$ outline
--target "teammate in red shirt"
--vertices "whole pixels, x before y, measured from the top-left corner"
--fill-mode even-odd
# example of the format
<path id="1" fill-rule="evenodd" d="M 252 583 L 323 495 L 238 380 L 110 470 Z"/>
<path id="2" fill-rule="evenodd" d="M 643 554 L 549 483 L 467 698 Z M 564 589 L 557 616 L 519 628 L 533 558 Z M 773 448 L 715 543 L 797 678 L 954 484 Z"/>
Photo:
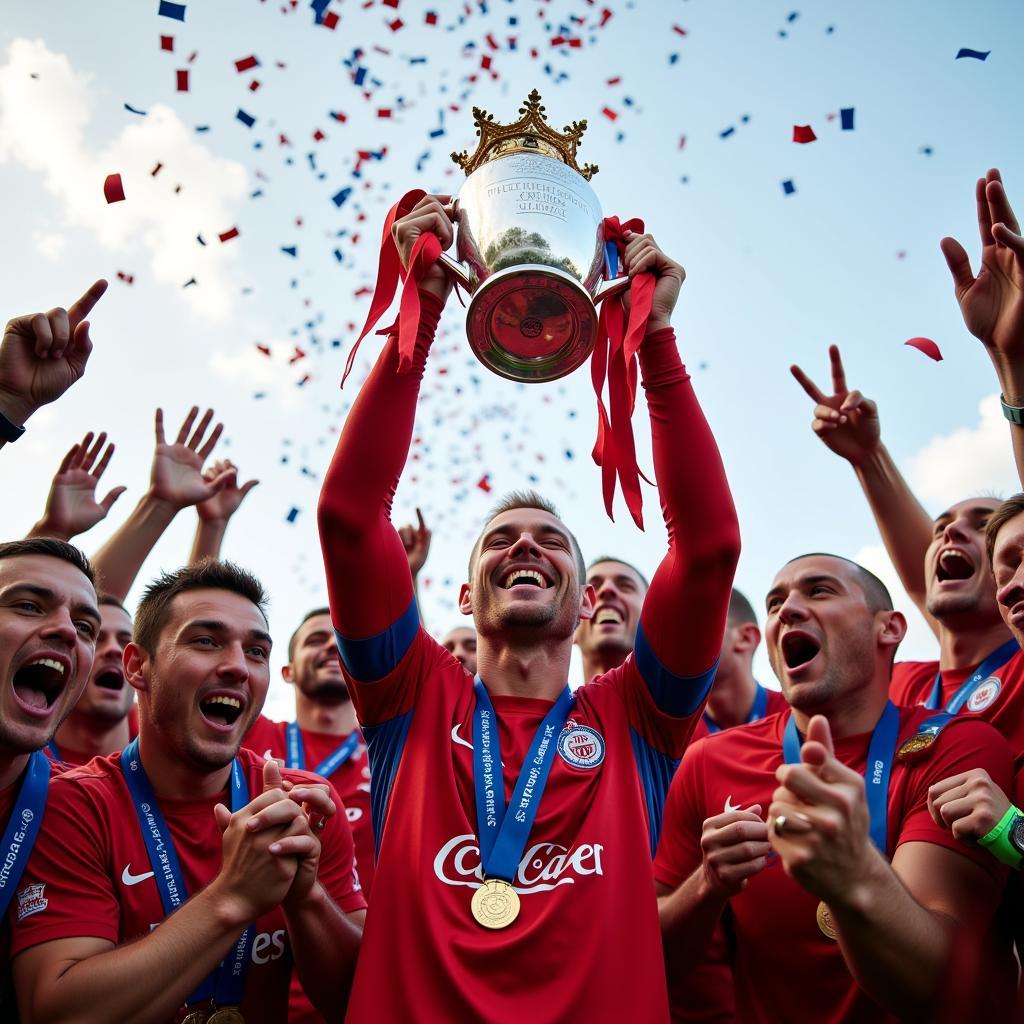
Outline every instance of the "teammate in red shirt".
<path id="1" fill-rule="evenodd" d="M 906 626 L 880 581 L 856 564 L 834 556 L 812 555 L 793 560 L 779 572 L 767 597 L 767 643 L 772 664 L 793 710 L 709 737 L 688 749 L 670 792 L 656 865 L 656 879 L 675 890 L 660 903 L 668 956 L 684 963 L 705 944 L 726 905 L 731 911 L 735 941 L 734 969 L 739 1015 L 745 1021 L 809 1020 L 837 1022 L 931 1019 L 956 929 L 964 928 L 977 944 L 989 937 L 1005 871 L 982 850 L 961 844 L 931 818 L 927 804 L 929 785 L 968 768 L 983 766 L 1000 785 L 1009 786 L 1013 763 L 1005 742 L 985 722 L 893 705 L 888 699 L 890 667 Z M 977 1008 L 988 1019 L 1011 995 L 1015 976 L 1009 943 L 1002 943 L 989 960 L 988 1006 Z"/>
<path id="2" fill-rule="evenodd" d="M 574 538 L 542 498 L 515 494 L 486 525 L 474 548 L 459 607 L 474 618 L 478 636 L 478 680 L 472 684 L 461 665 L 419 627 L 403 545 L 388 520 L 390 503 L 411 442 L 420 379 L 449 284 L 436 266 L 421 283 L 422 312 L 412 372 L 398 373 L 398 337 L 393 332 L 347 418 L 321 497 L 319 518 L 332 610 L 345 669 L 370 749 L 374 827 L 379 846 L 374 897 L 349 1011 L 349 1021 L 565 1021 L 585 1012 L 592 1020 L 666 1021 L 667 998 L 651 871 L 665 789 L 712 683 L 739 543 L 734 510 L 717 449 L 697 405 L 668 324 L 683 274 L 645 235 L 628 238 L 624 263 L 630 275 L 652 269 L 657 277 L 652 322 L 638 354 L 652 422 L 654 462 L 671 544 L 644 603 L 634 658 L 570 695 L 566 681 L 574 630 L 596 603 Z M 448 213 L 436 197 L 428 197 L 394 227 L 403 260 L 422 231 L 436 231 L 443 246 L 453 238 Z M 686 463 L 675 453 L 685 437 Z"/>
<path id="3" fill-rule="evenodd" d="M 477 633 L 472 627 L 459 626 L 451 629 L 442 640 L 441 645 L 458 660 L 468 675 L 475 676 L 477 666 L 476 661 Z"/>
<path id="4" fill-rule="evenodd" d="M 283 786 L 279 766 L 238 747 L 267 695 L 270 645 L 260 585 L 252 576 L 224 563 L 206 563 L 164 576 L 149 588 L 136 613 L 135 641 L 126 648 L 124 667 L 140 698 L 140 738 L 122 752 L 69 771 L 51 786 L 46 829 L 35 849 L 11 913 L 15 981 L 23 1018 L 38 1022 L 71 1019 L 83 1006 L 101 1006 L 108 1020 L 173 1020 L 208 1010 L 211 998 L 219 1007 L 237 1007 L 246 1021 L 279 1022 L 285 1018 L 289 977 L 293 959 L 311 999 L 331 1018 L 341 1015 L 359 943 L 359 927 L 345 916 L 364 907 L 353 876 L 351 836 L 343 813 L 335 815 L 329 788 L 309 773 L 287 773 Z"/>

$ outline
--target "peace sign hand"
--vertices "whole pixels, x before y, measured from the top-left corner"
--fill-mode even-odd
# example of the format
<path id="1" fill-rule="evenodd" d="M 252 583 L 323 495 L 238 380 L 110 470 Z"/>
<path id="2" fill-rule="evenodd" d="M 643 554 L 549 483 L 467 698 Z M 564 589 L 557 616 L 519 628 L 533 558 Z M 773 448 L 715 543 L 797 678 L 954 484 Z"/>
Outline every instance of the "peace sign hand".
<path id="1" fill-rule="evenodd" d="M 857 391 L 848 390 L 843 366 L 838 346 L 832 345 L 829 349 L 831 367 L 833 394 L 827 397 L 799 366 L 793 364 L 790 371 L 806 393 L 815 403 L 812 429 L 828 448 L 856 466 L 862 465 L 875 454 L 880 446 L 880 423 L 876 404 Z"/>
<path id="2" fill-rule="evenodd" d="M 54 402 L 83 375 L 92 347 L 87 316 L 107 289 L 107 281 L 97 280 L 69 309 L 58 307 L 46 312 L 15 317 L 7 323 L 0 348 L 0 411 L 14 424 L 20 426 L 41 406 Z"/>

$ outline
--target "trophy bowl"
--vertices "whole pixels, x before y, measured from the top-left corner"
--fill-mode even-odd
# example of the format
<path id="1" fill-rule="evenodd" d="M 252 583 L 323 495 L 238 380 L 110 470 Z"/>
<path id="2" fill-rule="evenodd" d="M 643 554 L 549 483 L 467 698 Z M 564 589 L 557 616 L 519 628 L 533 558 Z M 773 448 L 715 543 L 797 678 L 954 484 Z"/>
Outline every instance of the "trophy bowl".
<path id="1" fill-rule="evenodd" d="M 466 324 L 469 343 L 479 360 L 499 376 L 522 382 L 552 381 L 571 373 L 588 358 L 594 347 L 598 321 L 596 303 L 628 286 L 628 277 L 604 280 L 603 213 L 589 180 L 597 166 L 578 167 L 574 156 L 587 122 L 574 122 L 559 133 L 548 127 L 539 94 L 534 89 L 520 110 L 520 121 L 502 126 L 477 107 L 473 109 L 480 141 L 473 155 L 452 154 L 468 176 L 453 203 L 457 259 L 442 253 L 441 261 L 471 295 Z"/>

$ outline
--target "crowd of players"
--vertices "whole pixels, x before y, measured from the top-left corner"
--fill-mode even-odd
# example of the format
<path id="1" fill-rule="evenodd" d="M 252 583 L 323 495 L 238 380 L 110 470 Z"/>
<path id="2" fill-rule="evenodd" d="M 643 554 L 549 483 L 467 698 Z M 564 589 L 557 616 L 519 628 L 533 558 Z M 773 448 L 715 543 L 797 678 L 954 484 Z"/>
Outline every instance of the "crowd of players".
<path id="1" fill-rule="evenodd" d="M 839 351 L 831 349 L 831 393 L 792 367 L 813 405 L 813 431 L 854 469 L 902 583 L 937 635 L 937 661 L 895 661 L 907 623 L 876 576 L 841 554 L 785 552 L 764 599 L 765 643 L 782 691 L 760 685 L 751 664 L 762 635 L 752 603 L 731 587 L 741 542 L 724 468 L 683 366 L 670 320 L 685 274 L 648 235 L 626 235 L 622 255 L 627 273 L 654 275 L 654 304 L 638 354 L 669 549 L 651 577 L 610 554 L 586 564 L 572 531 L 541 495 L 517 491 L 497 505 L 473 546 L 458 606 L 473 621 L 436 642 L 422 625 L 415 585 L 431 546 L 427 524 L 393 528 L 390 506 L 411 445 L 420 382 L 451 282 L 439 266 L 419 273 L 420 315 L 411 367 L 401 366 L 397 331 L 391 334 L 346 420 L 323 487 L 318 516 L 329 602 L 297 619 L 282 676 L 295 688 L 295 721 L 274 722 L 260 714 L 270 683 L 271 632 L 259 579 L 218 556 L 227 526 L 256 481 L 241 482 L 231 462 L 211 460 L 222 428 L 194 407 L 170 443 L 158 409 L 150 486 L 134 510 L 90 560 L 69 542 L 106 517 L 123 488 L 96 496 L 114 446 L 88 433 L 57 468 L 44 514 L 27 538 L 0 544 L 0 905 L 4 910 L 0 1018 L 36 1022 L 586 1021 L 871 1021 L 1019 1019 L 1024 814 L 1016 810 L 1024 745 L 1024 501 L 967 497 L 931 520 L 882 444 L 877 406 L 846 383 Z M 983 343 L 997 373 L 1018 471 L 1024 482 L 1024 244 L 997 171 L 976 184 L 982 267 L 976 278 L 962 245 L 942 240 L 966 326 Z M 98 281 L 74 305 L 9 321 L 0 348 L 0 446 L 17 441 L 31 415 L 83 377 L 91 347 L 88 317 L 107 286 Z M 124 604 L 145 559 L 176 514 L 193 506 L 198 519 L 188 564 L 151 582 L 133 614 Z M 425 197 L 393 230 L 404 263 L 424 231 L 453 241 L 445 197 Z M 584 679 L 567 686 L 572 645 L 580 647 Z"/>

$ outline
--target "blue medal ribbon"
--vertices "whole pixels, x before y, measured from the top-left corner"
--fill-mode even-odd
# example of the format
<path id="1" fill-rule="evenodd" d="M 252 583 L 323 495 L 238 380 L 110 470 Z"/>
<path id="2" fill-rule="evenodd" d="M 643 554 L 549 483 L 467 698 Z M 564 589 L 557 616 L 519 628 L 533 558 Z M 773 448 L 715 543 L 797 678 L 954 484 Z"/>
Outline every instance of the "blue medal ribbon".
<path id="1" fill-rule="evenodd" d="M 1020 648 L 1016 639 L 1011 638 L 988 656 L 954 694 L 943 709 L 950 714 L 957 714 L 981 684 L 1018 652 Z M 942 675 L 940 670 L 936 675 L 932 692 L 924 706 L 934 711 L 940 708 L 942 696 Z"/>
<path id="2" fill-rule="evenodd" d="M 765 717 L 768 698 L 767 689 L 756 683 L 757 689 L 751 711 L 743 724 L 749 724 L 759 721 Z M 717 733 L 723 728 L 705 711 L 703 715 L 704 722 L 710 734 Z"/>
<path id="3" fill-rule="evenodd" d="M 139 755 L 139 744 L 136 738 L 121 753 L 122 772 L 131 795 L 165 914 L 167 917 L 189 897 L 171 836 Z M 250 924 L 240 936 L 230 957 L 221 962 L 187 1000 L 187 1004 L 201 1003 L 211 999 L 218 1005 L 240 1005 L 244 992 L 255 928 Z M 231 772 L 231 812 L 235 813 L 249 803 L 249 789 L 240 761 L 235 757 Z"/>
<path id="4" fill-rule="evenodd" d="M 475 681 L 476 704 L 473 722 L 474 779 L 481 864 L 486 878 L 498 878 L 510 883 L 514 879 L 534 821 L 553 761 L 558 738 L 574 699 L 567 686 L 537 728 L 514 787 L 509 804 L 506 809 L 497 717 L 492 703 L 479 675 Z"/>
<path id="5" fill-rule="evenodd" d="M 887 839 L 888 788 L 897 742 L 900 721 L 898 708 L 889 700 L 875 727 L 869 744 L 864 774 L 866 786 L 866 794 L 870 818 L 870 835 L 873 842 L 882 854 L 888 859 Z M 783 749 L 785 764 L 799 763 L 802 740 L 797 728 L 795 718 L 791 713 L 784 732 Z"/>
<path id="6" fill-rule="evenodd" d="M 62 762 L 62 758 L 60 750 L 55 740 L 51 738 L 51 739 L 46 745 L 46 749 L 53 761 Z"/>
<path id="7" fill-rule="evenodd" d="M 2 837 L 0 853 L 0 921 L 8 909 L 29 858 L 40 828 L 47 799 L 49 782 L 51 774 L 51 762 L 42 751 L 36 751 L 30 755 L 24 779 L 12 808 L 7 826 Z"/>
<path id="8" fill-rule="evenodd" d="M 354 730 L 332 753 L 313 769 L 313 773 L 325 778 L 329 777 L 351 758 L 359 746 L 360 735 L 358 730 Z M 286 766 L 291 769 L 306 770 L 304 746 L 300 729 L 296 721 L 288 724 L 286 731 Z"/>

